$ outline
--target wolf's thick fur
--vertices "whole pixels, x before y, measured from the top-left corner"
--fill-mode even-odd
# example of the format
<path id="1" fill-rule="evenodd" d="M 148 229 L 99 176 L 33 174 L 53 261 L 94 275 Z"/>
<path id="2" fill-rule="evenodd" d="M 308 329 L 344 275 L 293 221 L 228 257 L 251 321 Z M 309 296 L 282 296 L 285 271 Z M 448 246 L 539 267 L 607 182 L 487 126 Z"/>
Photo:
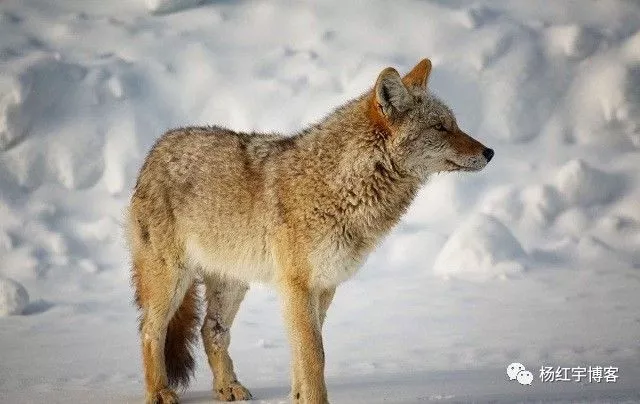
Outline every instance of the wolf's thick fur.
<path id="1" fill-rule="evenodd" d="M 381 238 L 396 224 L 430 174 L 443 171 L 481 170 L 494 153 L 460 130 L 451 111 L 426 90 L 431 63 L 426 58 L 402 79 L 392 67 L 382 71 L 373 89 L 334 111 L 319 123 L 291 137 L 240 133 L 217 127 L 188 127 L 167 132 L 151 150 L 141 170 L 130 205 L 129 228 L 136 299 L 141 311 L 141 337 L 148 402 L 177 403 L 172 386 L 187 383 L 194 362 L 189 349 L 194 340 L 198 305 L 197 283 L 204 282 L 207 307 L 201 333 L 219 399 L 232 401 L 251 398 L 249 391 L 238 382 L 228 353 L 230 327 L 250 282 L 265 282 L 277 285 L 292 347 L 292 400 L 307 403 L 327 403 L 321 328 L 336 287 L 354 274 Z"/>

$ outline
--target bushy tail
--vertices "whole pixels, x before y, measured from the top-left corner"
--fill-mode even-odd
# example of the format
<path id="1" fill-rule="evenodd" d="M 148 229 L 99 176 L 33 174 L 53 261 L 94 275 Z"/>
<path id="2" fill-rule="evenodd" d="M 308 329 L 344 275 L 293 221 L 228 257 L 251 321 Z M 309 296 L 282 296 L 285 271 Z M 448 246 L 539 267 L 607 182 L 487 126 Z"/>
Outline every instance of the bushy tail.
<path id="1" fill-rule="evenodd" d="M 199 294 L 195 283 L 189 287 L 181 304 L 172 318 L 168 325 L 164 351 L 165 355 L 165 363 L 169 384 L 172 387 L 183 386 L 185 389 L 194 373 L 195 363 L 192 352 L 193 346 L 197 340 L 197 328 L 199 321 Z"/>

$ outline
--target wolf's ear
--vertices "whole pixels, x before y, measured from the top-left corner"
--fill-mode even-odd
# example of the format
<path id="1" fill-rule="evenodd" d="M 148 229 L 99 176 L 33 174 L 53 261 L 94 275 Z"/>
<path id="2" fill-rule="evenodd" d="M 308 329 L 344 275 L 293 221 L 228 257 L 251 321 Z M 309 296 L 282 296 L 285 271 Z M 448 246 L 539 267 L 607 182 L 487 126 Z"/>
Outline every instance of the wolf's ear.
<path id="1" fill-rule="evenodd" d="M 430 60 L 425 58 L 418 63 L 409 73 L 402 78 L 403 83 L 408 87 L 415 87 L 426 88 L 431 70 L 432 70 L 432 64 Z"/>
<path id="2" fill-rule="evenodd" d="M 385 117 L 390 118 L 396 113 L 406 111 L 412 105 L 413 99 L 401 79 L 398 73 L 395 69 L 388 67 L 381 72 L 376 82 L 374 90 L 375 94 L 375 98 L 378 105 Z"/>

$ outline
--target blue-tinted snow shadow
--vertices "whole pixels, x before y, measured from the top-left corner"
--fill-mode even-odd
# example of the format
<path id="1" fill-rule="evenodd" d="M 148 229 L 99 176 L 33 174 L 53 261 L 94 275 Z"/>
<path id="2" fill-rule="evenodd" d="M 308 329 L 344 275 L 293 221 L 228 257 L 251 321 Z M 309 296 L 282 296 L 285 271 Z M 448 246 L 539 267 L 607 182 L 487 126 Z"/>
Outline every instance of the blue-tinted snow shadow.
<path id="1" fill-rule="evenodd" d="M 25 315 L 34 315 L 43 313 L 54 307 L 54 304 L 41 299 L 28 303 L 22 314 Z"/>
<path id="2" fill-rule="evenodd" d="M 250 390 L 253 397 L 252 402 L 289 402 L 289 396 L 288 398 L 289 388 L 287 387 L 271 387 L 253 388 L 247 386 Z M 212 390 L 200 390 L 198 391 L 186 391 L 180 398 L 180 402 L 184 404 L 202 404 L 207 403 L 220 402 L 214 398 Z"/>
<path id="3" fill-rule="evenodd" d="M 403 374 L 384 374 L 342 378 L 328 377 L 327 382 L 331 403 L 371 404 L 376 403 L 422 403 L 430 401 L 443 401 L 449 403 L 475 402 L 480 403 L 548 402 L 559 403 L 582 402 L 638 402 L 640 398 L 640 387 L 633 384 L 640 375 L 640 364 L 635 361 L 630 363 L 618 363 L 620 379 L 615 383 L 578 383 L 572 382 L 542 383 L 536 374 L 534 381 L 531 386 L 524 386 L 507 378 L 504 369 L 488 369 L 450 371 L 410 372 Z M 252 392 L 254 398 L 253 402 L 270 403 L 289 403 L 289 387 L 284 385 L 271 387 L 251 388 L 250 383 L 248 387 Z M 218 402 L 212 398 L 212 391 L 190 391 L 183 394 L 181 402 L 194 404 Z"/>

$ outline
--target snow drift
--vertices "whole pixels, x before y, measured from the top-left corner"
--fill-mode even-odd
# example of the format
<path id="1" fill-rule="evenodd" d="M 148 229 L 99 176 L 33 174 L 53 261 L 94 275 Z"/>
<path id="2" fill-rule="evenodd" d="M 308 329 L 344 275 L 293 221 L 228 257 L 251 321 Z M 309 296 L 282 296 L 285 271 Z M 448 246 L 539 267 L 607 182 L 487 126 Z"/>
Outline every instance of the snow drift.
<path id="1" fill-rule="evenodd" d="M 406 73 L 420 58 L 429 57 L 434 65 L 429 87 L 455 110 L 460 127 L 497 152 L 483 172 L 439 175 L 423 188 L 400 225 L 386 238 L 354 279 L 339 288 L 325 328 L 329 390 L 339 402 L 422 401 L 426 399 L 534 401 L 564 397 L 569 401 L 589 401 L 586 387 L 577 384 L 568 395 L 551 394 L 552 386 L 535 384 L 527 394 L 502 380 L 504 367 L 515 360 L 532 369 L 542 365 L 626 364 L 620 384 L 601 386 L 603 402 L 622 397 L 637 401 L 637 386 L 627 384 L 640 370 L 640 276 L 640 170 L 640 5 L 622 0 L 536 3 L 483 0 L 336 2 L 149 0 L 106 2 L 5 0 L 0 5 L 0 265 L 2 313 L 23 313 L 0 318 L 0 394 L 6 402 L 140 401 L 143 383 L 122 224 L 127 201 L 144 155 L 164 130 L 181 125 L 223 125 L 237 130 L 291 133 L 309 125 L 333 108 L 367 90 L 387 65 Z M 287 340 L 280 319 L 278 299 L 273 290 L 254 285 L 234 324 L 232 348 L 236 371 L 248 387 L 257 386 L 257 398 L 277 402 L 286 399 L 289 369 Z M 209 398 L 210 374 L 201 351 L 196 381 L 189 399 Z M 348 381 L 353 375 L 370 377 L 369 389 Z"/>

